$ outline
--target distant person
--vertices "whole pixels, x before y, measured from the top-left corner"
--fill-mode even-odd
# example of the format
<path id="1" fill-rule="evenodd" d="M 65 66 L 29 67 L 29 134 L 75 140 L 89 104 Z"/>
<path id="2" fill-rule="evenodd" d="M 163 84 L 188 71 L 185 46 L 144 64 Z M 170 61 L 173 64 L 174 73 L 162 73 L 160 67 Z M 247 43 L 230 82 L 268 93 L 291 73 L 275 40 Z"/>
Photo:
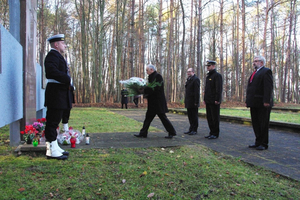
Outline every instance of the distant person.
<path id="1" fill-rule="evenodd" d="M 210 131 L 209 135 L 204 138 L 211 139 L 216 139 L 219 137 L 220 127 L 219 129 L 220 119 L 220 105 L 222 101 L 222 87 L 223 89 L 222 76 L 215 70 L 216 61 L 212 61 L 208 60 L 206 65 L 207 67 L 208 73 L 206 79 L 205 87 L 204 102 L 206 105 L 206 112 L 208 124 Z"/>
<path id="2" fill-rule="evenodd" d="M 194 70 L 190 67 L 187 71 L 187 75 L 188 77 L 185 86 L 185 108 L 187 108 L 187 112 L 189 123 L 189 130 L 183 133 L 186 134 L 193 135 L 197 134 L 198 124 L 199 119 L 198 118 L 198 111 L 200 95 L 200 82 L 199 78 L 195 75 Z"/>
<path id="3" fill-rule="evenodd" d="M 144 95 L 147 97 L 148 101 L 148 106 L 145 119 L 142 128 L 138 134 L 133 135 L 137 137 L 147 138 L 148 130 L 150 126 L 151 123 L 157 114 L 163 124 L 169 135 L 164 138 L 170 139 L 177 134 L 173 126 L 167 117 L 165 113 L 169 112 L 168 111 L 167 105 L 164 92 L 164 85 L 162 75 L 158 74 L 154 65 L 149 64 L 146 68 L 146 71 L 149 76 L 148 79 L 149 83 L 153 83 L 155 81 L 162 84 L 153 88 L 155 89 L 146 86 L 144 90 Z"/>
<path id="4" fill-rule="evenodd" d="M 252 124 L 256 139 L 254 144 L 250 145 L 249 144 L 249 148 L 255 148 L 258 150 L 264 150 L 268 149 L 269 137 L 269 125 L 271 109 L 273 105 L 273 81 L 272 72 L 269 68 L 265 68 L 266 60 L 263 56 L 254 56 L 253 66 L 255 71 L 252 74 L 249 79 L 246 94 L 246 107 L 250 107 L 251 118 Z"/>
<path id="5" fill-rule="evenodd" d="M 121 90 L 121 97 L 122 95 L 121 100 L 121 106 L 122 104 L 121 108 L 123 109 L 124 104 L 126 109 L 129 107 L 127 107 L 128 101 L 128 94 L 129 94 L 127 90 L 124 88 Z"/>
<path id="6" fill-rule="evenodd" d="M 64 39 L 64 34 L 59 34 L 48 38 L 48 40 L 51 46 L 51 50 L 50 50 L 45 58 L 44 66 L 47 80 L 47 84 L 45 92 L 45 106 L 47 107 L 46 120 L 45 134 L 46 142 L 46 155 L 48 159 L 55 159 L 64 160 L 68 158 L 69 153 L 60 148 L 57 142 L 57 128 L 59 124 L 62 119 L 64 111 L 72 108 L 72 97 L 70 92 L 71 78 L 68 73 L 68 68 L 67 63 L 63 55 L 66 49 L 66 45 Z"/>

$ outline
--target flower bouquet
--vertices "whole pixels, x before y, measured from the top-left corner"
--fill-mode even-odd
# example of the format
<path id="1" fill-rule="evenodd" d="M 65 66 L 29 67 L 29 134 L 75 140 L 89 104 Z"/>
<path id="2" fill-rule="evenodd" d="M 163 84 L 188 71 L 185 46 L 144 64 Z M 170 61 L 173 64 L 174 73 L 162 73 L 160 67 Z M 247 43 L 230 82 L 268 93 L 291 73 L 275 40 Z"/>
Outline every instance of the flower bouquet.
<path id="1" fill-rule="evenodd" d="M 77 139 L 76 140 L 76 144 L 79 144 L 83 139 L 84 138 L 80 132 L 81 131 L 75 130 L 74 131 L 72 127 L 69 127 L 69 131 L 66 131 L 62 133 L 59 132 L 59 126 L 57 130 L 58 134 L 57 137 L 57 141 L 61 144 L 67 145 L 72 143 L 71 142 L 70 139 L 73 138 Z"/>
<path id="2" fill-rule="evenodd" d="M 34 125 L 27 125 L 26 124 L 25 129 L 24 131 L 20 131 L 20 132 L 23 136 L 24 139 L 27 144 L 31 144 L 33 139 L 37 136 L 38 132 L 33 126 Z"/>
<path id="3" fill-rule="evenodd" d="M 44 132 L 46 120 L 45 118 L 40 118 L 42 119 L 37 119 L 37 122 L 33 122 L 33 124 L 27 125 L 25 126 L 25 130 L 20 132 L 23 136 L 24 139 L 27 144 L 31 144 L 33 142 L 38 142 L 38 144 L 42 141 L 40 140 L 45 140 L 44 137 Z"/>
<path id="4" fill-rule="evenodd" d="M 146 86 L 147 81 L 144 79 L 137 77 L 131 77 L 130 79 L 126 80 L 121 80 L 120 83 L 125 85 L 124 86 L 128 89 L 129 95 L 127 96 L 134 96 L 143 94 L 144 87 Z"/>
<path id="5" fill-rule="evenodd" d="M 121 80 L 120 83 L 125 85 L 124 86 L 128 89 L 129 95 L 130 96 L 135 96 L 144 94 L 144 89 L 146 86 L 152 88 L 154 91 L 154 89 L 156 86 L 160 86 L 163 84 L 155 81 L 157 80 L 155 80 L 151 83 L 149 83 L 144 79 L 137 77 L 131 77 L 130 79 L 126 80 Z"/>

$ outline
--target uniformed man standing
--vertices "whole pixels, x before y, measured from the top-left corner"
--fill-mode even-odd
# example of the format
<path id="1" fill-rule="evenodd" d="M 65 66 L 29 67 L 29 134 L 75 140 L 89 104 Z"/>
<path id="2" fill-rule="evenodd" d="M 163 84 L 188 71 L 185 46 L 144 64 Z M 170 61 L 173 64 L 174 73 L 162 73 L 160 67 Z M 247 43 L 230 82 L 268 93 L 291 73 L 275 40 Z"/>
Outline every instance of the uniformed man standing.
<path id="1" fill-rule="evenodd" d="M 45 134 L 46 142 L 46 155 L 48 159 L 53 159 L 66 160 L 69 153 L 60 148 L 57 142 L 57 128 L 62 118 L 64 110 L 71 109 L 72 105 L 72 98 L 70 90 L 71 78 L 68 73 L 68 68 L 67 63 L 63 56 L 66 48 L 66 45 L 64 41 L 64 34 L 59 34 L 48 38 L 48 40 L 51 46 L 51 50 L 47 55 L 44 62 L 46 77 L 48 82 L 46 87 L 45 96 L 45 106 L 47 107 L 46 120 Z"/>
<path id="2" fill-rule="evenodd" d="M 204 102 L 206 105 L 206 111 L 207 119 L 210 131 L 209 135 L 204 138 L 213 139 L 217 139 L 219 136 L 220 128 L 219 130 L 220 118 L 220 106 L 222 99 L 222 89 L 223 87 L 222 78 L 221 74 L 218 73 L 215 68 L 216 63 L 217 62 L 208 60 L 206 65 L 209 72 L 208 73 L 206 79 Z"/>

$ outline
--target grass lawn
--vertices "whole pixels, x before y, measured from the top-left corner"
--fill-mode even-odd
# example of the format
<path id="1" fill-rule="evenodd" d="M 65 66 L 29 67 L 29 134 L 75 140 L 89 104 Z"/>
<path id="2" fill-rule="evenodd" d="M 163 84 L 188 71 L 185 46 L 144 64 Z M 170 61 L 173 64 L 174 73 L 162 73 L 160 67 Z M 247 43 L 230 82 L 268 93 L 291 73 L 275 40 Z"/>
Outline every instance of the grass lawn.
<path id="1" fill-rule="evenodd" d="M 70 149 L 70 155 L 67 161 L 46 160 L 44 155 L 22 155 L 18 157 L 12 154 L 13 148 L 2 142 L 8 139 L 8 127 L 0 129 L 0 182 L 0 199 L 112 199 L 189 199 L 299 199 L 300 193 L 300 183 L 255 166 L 251 166 L 235 158 L 218 153 L 200 145 L 165 148 L 155 148 L 91 149 L 86 150 L 76 149 Z M 71 113 L 70 124 L 74 124 L 74 128 L 80 130 L 84 124 L 90 132 L 104 132 L 117 131 L 124 132 L 124 128 L 129 132 L 134 132 L 140 129 L 141 123 L 113 113 L 105 109 L 97 108 L 74 108 Z"/>
<path id="2" fill-rule="evenodd" d="M 274 110 L 271 111 L 270 120 L 272 121 L 285 122 L 289 123 L 293 123 L 300 124 L 300 115 L 299 113 L 289 112 L 282 112 Z M 250 109 L 242 109 L 226 108 L 222 108 L 220 109 L 220 113 L 221 115 L 234 116 L 243 117 L 247 118 L 251 118 L 250 113 Z M 202 113 L 206 113 L 205 109 L 199 109 L 199 112 Z"/>

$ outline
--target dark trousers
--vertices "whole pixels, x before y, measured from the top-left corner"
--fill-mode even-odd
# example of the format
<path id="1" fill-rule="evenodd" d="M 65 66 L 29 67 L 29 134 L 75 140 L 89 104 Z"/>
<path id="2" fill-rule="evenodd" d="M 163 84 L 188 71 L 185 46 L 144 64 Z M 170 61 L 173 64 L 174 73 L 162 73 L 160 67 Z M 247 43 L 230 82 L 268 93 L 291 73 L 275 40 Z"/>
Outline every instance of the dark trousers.
<path id="1" fill-rule="evenodd" d="M 256 139 L 255 142 L 256 145 L 261 145 L 267 147 L 268 147 L 269 137 L 269 125 L 270 117 L 271 107 L 251 107 L 250 109 L 252 124 Z"/>
<path id="2" fill-rule="evenodd" d="M 210 133 L 208 134 L 213 135 L 219 137 L 219 133 L 220 131 L 219 127 L 220 121 L 220 104 L 217 105 L 213 104 L 206 104 L 206 112 L 208 124 L 210 131 Z"/>
<path id="3" fill-rule="evenodd" d="M 46 119 L 45 135 L 46 141 L 51 142 L 56 140 L 57 138 L 57 127 L 58 127 L 63 115 L 64 110 L 62 109 L 57 109 L 47 108 Z"/>
<path id="4" fill-rule="evenodd" d="M 63 111 L 62 122 L 64 124 L 68 123 L 70 115 L 70 113 L 71 109 L 67 109 Z"/>
<path id="5" fill-rule="evenodd" d="M 134 98 L 133 101 L 137 108 L 138 104 L 138 100 L 140 100 L 138 98 Z"/>
<path id="6" fill-rule="evenodd" d="M 127 110 L 128 106 L 127 108 L 127 103 L 126 103 L 122 103 L 122 107 L 121 107 L 123 110 L 123 105 L 125 104 L 125 107 Z"/>
<path id="7" fill-rule="evenodd" d="M 147 111 L 146 113 L 146 117 L 144 121 L 142 129 L 140 131 L 140 135 L 146 135 L 148 134 L 148 130 L 150 126 L 151 123 L 156 115 L 156 113 L 154 113 Z M 173 126 L 167 117 L 165 113 L 159 113 L 161 114 L 157 114 L 165 128 L 170 135 L 176 135 L 176 132 Z"/>
<path id="8" fill-rule="evenodd" d="M 199 122 L 198 124 L 198 108 L 187 108 L 187 112 L 189 123 L 190 124 L 189 131 L 193 131 L 197 132 Z"/>
<path id="9" fill-rule="evenodd" d="M 127 110 L 128 99 L 127 95 L 126 97 L 124 96 L 122 96 L 121 102 L 122 108 L 122 110 L 125 103 L 125 107 Z"/>

